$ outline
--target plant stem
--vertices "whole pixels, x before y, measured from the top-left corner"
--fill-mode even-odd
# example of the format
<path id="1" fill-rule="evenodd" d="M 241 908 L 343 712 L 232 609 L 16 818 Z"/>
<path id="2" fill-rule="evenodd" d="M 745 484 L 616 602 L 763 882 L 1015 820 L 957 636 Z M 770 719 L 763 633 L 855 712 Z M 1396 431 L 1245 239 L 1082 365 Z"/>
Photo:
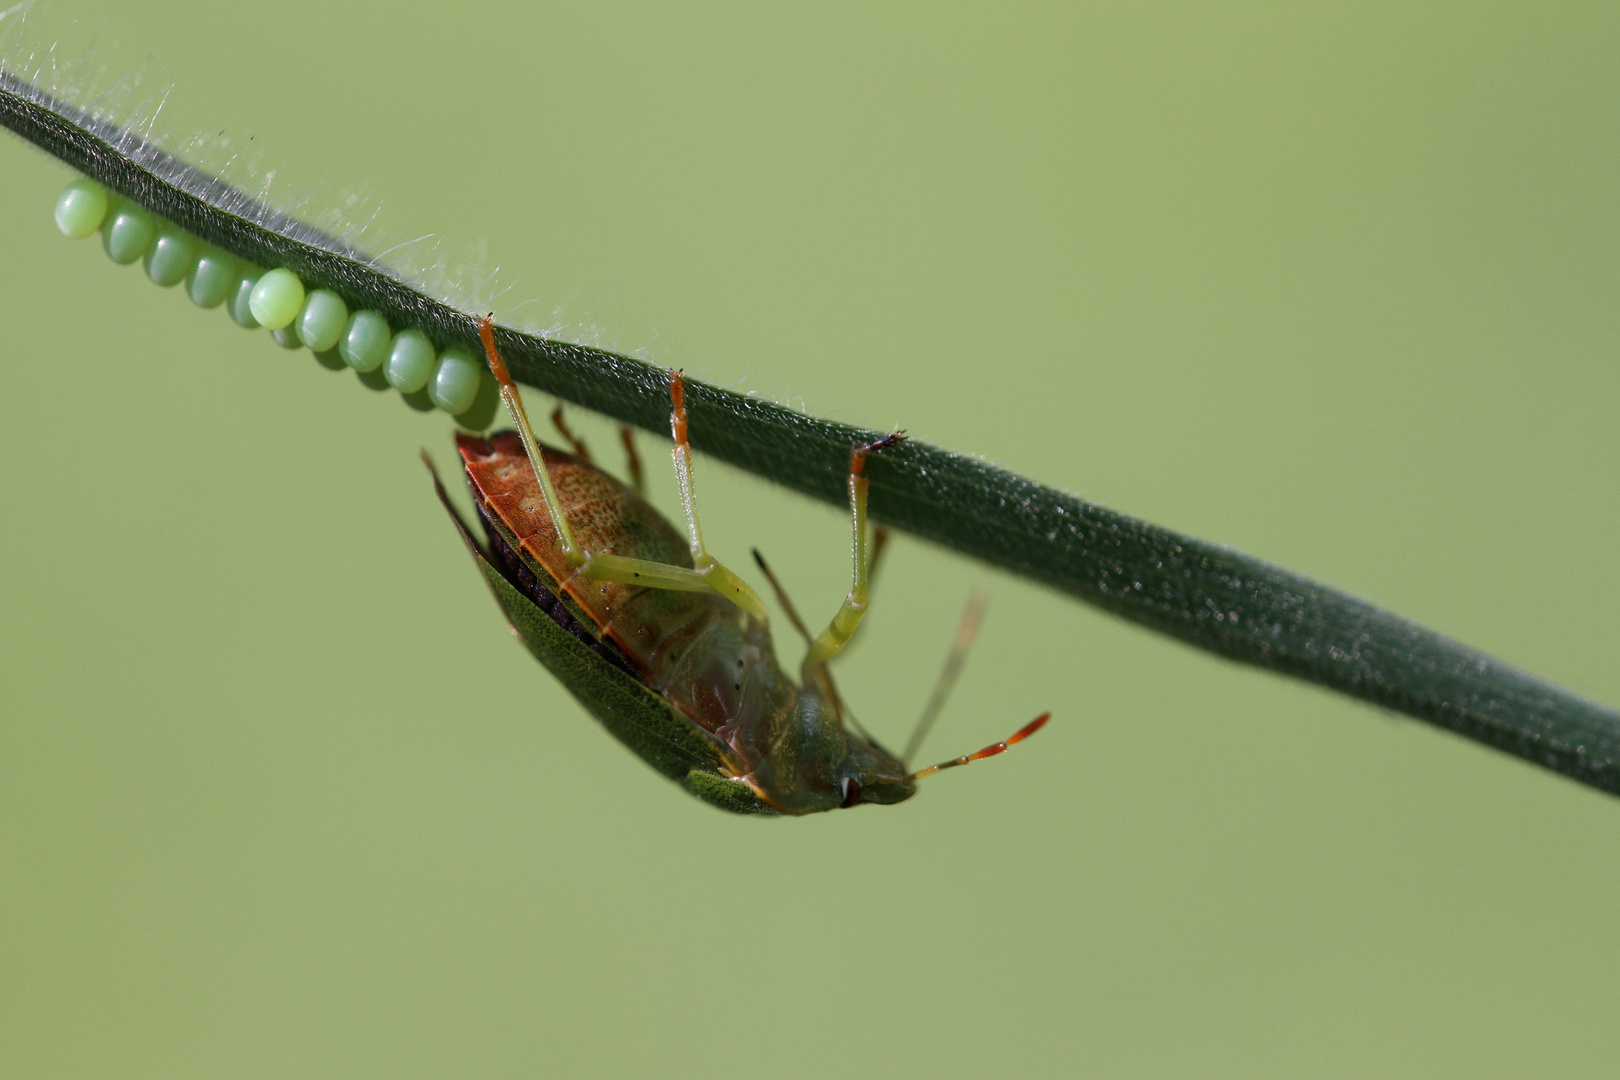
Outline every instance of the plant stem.
<path id="1" fill-rule="evenodd" d="M 869 460 L 870 510 L 876 520 L 1057 589 L 1212 653 L 1296 677 L 1435 724 L 1611 793 L 1620 794 L 1620 713 L 1539 680 L 1345 593 L 1239 553 L 1122 515 L 982 462 L 913 439 Z M 377 309 L 395 326 L 421 329 L 440 348 L 457 345 L 480 351 L 474 316 L 434 300 L 331 237 L 323 237 L 176 159 L 134 134 L 50 97 L 20 78 L 0 71 L 0 122 L 74 168 L 213 244 L 263 266 L 289 268 L 309 286 L 333 289 L 353 308 Z M 849 448 L 881 434 L 805 415 L 688 379 L 687 400 L 694 445 L 700 450 L 787 487 L 841 507 Z M 648 431 L 668 431 L 668 379 L 663 369 L 611 352 L 499 327 L 497 341 L 516 380 Z"/>

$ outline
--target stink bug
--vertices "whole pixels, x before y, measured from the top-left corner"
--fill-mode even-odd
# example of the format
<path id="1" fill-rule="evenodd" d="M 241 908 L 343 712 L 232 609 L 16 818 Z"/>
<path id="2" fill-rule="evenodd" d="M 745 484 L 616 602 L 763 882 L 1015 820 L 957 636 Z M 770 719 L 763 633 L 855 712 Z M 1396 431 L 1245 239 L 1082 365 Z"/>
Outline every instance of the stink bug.
<path id="1" fill-rule="evenodd" d="M 853 587 L 828 627 L 813 639 L 756 551 L 755 556 L 790 620 L 810 644 L 796 683 L 776 661 L 765 604 L 746 582 L 707 553 L 699 530 L 681 373 L 671 373 L 673 454 L 686 528 L 684 536 L 633 490 L 593 466 L 583 444 L 553 415 L 574 453 L 539 444 L 496 346 L 489 317 L 479 322 L 486 356 L 516 429 L 485 439 L 458 433 L 457 445 L 488 544 L 481 547 L 453 508 L 435 474 L 435 487 L 517 636 L 607 729 L 656 769 L 710 804 L 738 813 L 799 815 L 866 803 L 896 803 L 913 796 L 918 778 L 1000 752 L 1037 731 L 1049 717 L 1044 714 L 1001 743 L 917 772 L 857 726 L 840 702 L 827 666 L 853 636 L 867 607 L 873 540 L 866 514 L 865 458 L 900 442 L 898 433 L 851 450 L 848 481 L 854 540 Z M 906 753 L 909 758 L 959 668 L 978 613 L 971 606 L 944 676 Z"/>

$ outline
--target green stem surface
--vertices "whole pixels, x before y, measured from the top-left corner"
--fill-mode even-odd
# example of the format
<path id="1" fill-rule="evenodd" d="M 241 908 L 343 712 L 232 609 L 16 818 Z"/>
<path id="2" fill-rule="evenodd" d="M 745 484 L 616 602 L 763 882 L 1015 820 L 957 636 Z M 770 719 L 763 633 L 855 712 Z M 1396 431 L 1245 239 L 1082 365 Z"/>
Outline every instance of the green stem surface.
<path id="1" fill-rule="evenodd" d="M 1296 677 L 1435 724 L 1611 793 L 1620 794 L 1620 713 L 1522 673 L 1492 658 L 1342 592 L 1249 556 L 1120 514 L 982 462 L 913 439 L 868 460 L 871 513 L 876 520 L 1055 588 L 1212 653 Z M 23 80 L 0 71 L 0 122 L 72 167 L 202 238 L 261 266 L 289 268 L 310 288 L 330 288 L 354 309 L 377 309 L 396 327 L 416 327 L 441 349 L 459 345 L 481 354 L 474 318 L 422 293 L 338 242 L 302 243 L 309 231 L 123 130 L 46 96 Z M 850 447 L 881 434 L 805 415 L 688 379 L 687 404 L 697 449 L 805 494 L 842 506 Z M 669 389 L 665 370 L 607 351 L 498 327 L 496 337 L 514 377 L 529 386 L 652 432 L 668 433 Z"/>

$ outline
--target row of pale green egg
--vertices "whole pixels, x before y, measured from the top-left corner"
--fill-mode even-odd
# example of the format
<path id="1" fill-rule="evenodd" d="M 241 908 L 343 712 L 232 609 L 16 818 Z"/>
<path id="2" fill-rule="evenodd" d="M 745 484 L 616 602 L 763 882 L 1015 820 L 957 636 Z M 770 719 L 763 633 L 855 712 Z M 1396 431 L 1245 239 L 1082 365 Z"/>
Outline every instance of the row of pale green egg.
<path id="1" fill-rule="evenodd" d="M 231 318 L 244 328 L 267 327 L 277 342 L 288 348 L 308 347 L 327 368 L 352 367 L 371 388 L 394 387 L 416 408 L 440 408 L 471 428 L 488 427 L 494 408 L 474 408 L 481 396 L 493 407 L 493 393 L 479 394 L 481 383 L 489 378 L 483 364 L 458 347 L 439 352 L 425 335 L 412 327 L 395 332 L 381 314 L 370 310 L 350 311 L 342 298 L 327 289 L 307 290 L 297 276 L 285 268 L 261 269 L 211 246 L 86 178 L 70 183 L 56 203 L 55 222 L 66 236 L 83 239 L 100 232 L 105 253 L 120 266 L 142 261 L 149 279 L 165 288 L 183 283 L 190 299 L 203 309 L 224 306 Z"/>

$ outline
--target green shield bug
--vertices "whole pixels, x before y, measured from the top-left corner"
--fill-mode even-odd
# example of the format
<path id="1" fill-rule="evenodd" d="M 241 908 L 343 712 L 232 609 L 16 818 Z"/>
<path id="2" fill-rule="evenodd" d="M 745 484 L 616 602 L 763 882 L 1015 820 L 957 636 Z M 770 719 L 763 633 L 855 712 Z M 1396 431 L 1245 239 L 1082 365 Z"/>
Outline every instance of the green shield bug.
<path id="1" fill-rule="evenodd" d="M 868 803 L 897 803 L 914 795 L 920 777 L 1000 753 L 1043 727 L 1050 714 L 1040 716 L 1003 742 L 917 772 L 865 733 L 843 709 L 827 665 L 851 639 L 866 609 L 874 544 L 867 514 L 866 458 L 900 442 L 900 433 L 852 449 L 848 479 L 854 543 L 852 588 L 828 627 L 813 639 L 756 551 L 756 558 L 789 618 L 810 644 L 796 683 L 776 662 L 765 604 L 749 585 L 706 552 L 698 522 L 681 373 L 671 373 L 673 456 L 686 526 L 684 535 L 639 495 L 592 464 L 584 447 L 556 418 L 574 454 L 539 444 L 494 341 L 492 321 L 486 316 L 479 327 L 489 365 L 517 430 L 486 439 L 459 433 L 456 444 L 488 544 L 481 546 L 452 507 L 436 475 L 434 485 L 515 633 L 598 721 L 655 769 L 717 807 L 738 813 L 799 815 Z M 909 758 L 959 667 L 978 614 L 971 608 L 941 682 L 906 752 Z"/>

